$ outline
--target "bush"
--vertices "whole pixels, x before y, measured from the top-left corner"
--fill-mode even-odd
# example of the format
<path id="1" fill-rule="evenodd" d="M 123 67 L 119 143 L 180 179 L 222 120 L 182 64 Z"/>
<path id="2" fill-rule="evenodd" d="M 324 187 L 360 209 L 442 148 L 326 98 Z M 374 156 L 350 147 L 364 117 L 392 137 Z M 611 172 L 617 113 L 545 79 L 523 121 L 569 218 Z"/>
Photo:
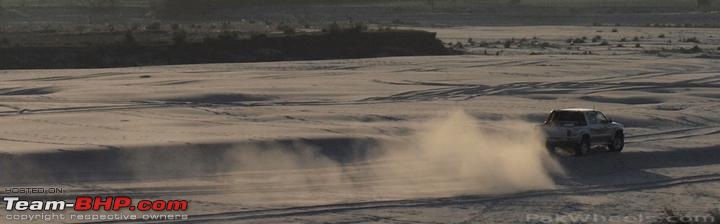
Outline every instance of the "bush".
<path id="1" fill-rule="evenodd" d="M 136 40 L 132 31 L 131 30 L 127 30 L 125 33 L 124 38 L 122 42 L 123 44 L 128 45 L 134 45 L 136 44 Z"/>
<path id="2" fill-rule="evenodd" d="M 622 44 L 617 44 L 616 47 L 626 47 Z"/>
<path id="3" fill-rule="evenodd" d="M 586 43 L 586 37 L 585 39 L 581 38 L 571 38 L 566 40 L 566 43 L 574 44 L 576 43 L 580 44 L 582 43 Z"/>
<path id="4" fill-rule="evenodd" d="M 658 38 L 665 38 L 666 37 L 665 34 L 662 34 L 658 35 Z"/>
<path id="5" fill-rule="evenodd" d="M 287 25 L 282 24 L 277 27 L 277 29 L 281 31 L 286 35 L 292 35 L 296 34 L 296 31 L 294 27 Z"/>
<path id="6" fill-rule="evenodd" d="M 161 24 L 157 22 L 153 22 L 155 23 L 152 23 L 146 27 L 147 30 L 152 31 L 157 31 L 161 30 Z"/>
<path id="7" fill-rule="evenodd" d="M 597 35 L 593 37 L 591 41 L 594 43 L 599 41 L 603 39 L 602 38 L 600 35 Z"/>
<path id="8" fill-rule="evenodd" d="M 359 23 L 361 22 L 353 24 L 350 28 L 350 31 L 355 32 L 364 32 L 368 30 L 368 26 L 364 23 Z"/>
<path id="9" fill-rule="evenodd" d="M 702 52 L 702 49 L 697 45 L 694 46 L 694 47 L 690 49 L 690 51 L 695 52 Z"/>
<path id="10" fill-rule="evenodd" d="M 510 48 L 513 42 L 514 41 L 508 40 L 506 40 L 503 44 L 504 48 Z"/>
<path id="11" fill-rule="evenodd" d="M 606 46 L 610 44 L 606 41 L 602 41 L 599 45 L 600 46 Z"/>
<path id="12" fill-rule="evenodd" d="M 172 35 L 173 44 L 176 45 L 182 45 L 186 43 L 187 37 L 187 33 L 185 30 L 181 29 L 178 29 L 174 31 Z"/>
<path id="13" fill-rule="evenodd" d="M 328 25 L 328 27 L 323 29 L 324 32 L 334 33 L 338 33 L 342 31 L 342 28 L 338 23 L 334 22 L 332 24 Z"/>
<path id="14" fill-rule="evenodd" d="M 701 42 L 695 37 L 689 37 L 691 38 L 684 39 L 683 42 L 699 43 Z"/>
<path id="15" fill-rule="evenodd" d="M 618 32 L 618 29 L 617 28 L 614 28 L 610 31 L 614 33 Z"/>
<path id="16" fill-rule="evenodd" d="M 226 41 L 231 40 L 237 40 L 238 36 L 237 37 L 237 33 L 233 32 L 226 31 L 222 31 L 217 37 L 218 40 Z"/>
<path id="17" fill-rule="evenodd" d="M 364 23 L 359 22 L 357 23 L 352 24 L 348 27 L 343 27 L 334 21 L 332 24 L 328 25 L 329 26 L 325 28 L 321 31 L 325 32 L 334 33 L 351 32 L 355 32 L 359 33 L 360 32 L 364 32 L 368 30 L 368 26 Z"/>

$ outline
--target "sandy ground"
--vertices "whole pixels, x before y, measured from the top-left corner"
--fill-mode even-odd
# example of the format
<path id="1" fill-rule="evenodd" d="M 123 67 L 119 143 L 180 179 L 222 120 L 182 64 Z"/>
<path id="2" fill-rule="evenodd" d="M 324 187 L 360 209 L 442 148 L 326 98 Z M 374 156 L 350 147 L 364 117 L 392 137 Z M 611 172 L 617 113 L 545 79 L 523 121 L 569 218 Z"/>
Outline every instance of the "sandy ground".
<path id="1" fill-rule="evenodd" d="M 365 222 L 388 223 L 510 223 L 539 221 L 525 219 L 530 215 L 597 214 L 607 216 L 657 216 L 665 207 L 698 215 L 720 207 L 720 65 L 717 60 L 682 57 L 659 57 L 640 54 L 560 55 L 521 55 L 485 56 L 473 55 L 263 63 L 191 65 L 109 69 L 0 71 L 0 187 L 48 186 L 68 188 L 71 193 L 52 197 L 70 199 L 78 195 L 127 195 L 135 198 L 191 200 L 190 223 L 342 223 Z M 623 153 L 608 153 L 599 148 L 588 156 L 578 158 L 562 154 L 554 157 L 530 150 L 527 155 L 504 153 L 510 147 L 533 137 L 517 129 L 503 142 L 482 131 L 503 129 L 510 120 L 532 130 L 532 123 L 540 123 L 549 110 L 568 107 L 598 108 L 626 126 L 627 144 Z M 443 161 L 413 155 L 416 145 L 424 145 L 423 128 L 452 111 L 462 110 L 469 116 L 450 121 L 450 128 L 471 124 L 467 129 L 443 134 L 448 140 L 433 142 L 433 152 L 452 151 L 455 143 L 470 143 L 469 152 L 442 154 Z M 509 181 L 516 173 L 507 170 L 520 170 L 523 181 Z M 450 174 L 457 164 L 462 164 L 463 175 Z M 550 184 L 523 174 L 550 177 Z M 404 151 L 406 156 L 386 157 L 395 150 Z M 475 131 L 483 141 L 474 145 Z M 519 168 L 537 168 L 538 174 Z M 494 166 L 481 166 L 495 160 Z M 563 171 L 552 170 L 555 164 Z"/>

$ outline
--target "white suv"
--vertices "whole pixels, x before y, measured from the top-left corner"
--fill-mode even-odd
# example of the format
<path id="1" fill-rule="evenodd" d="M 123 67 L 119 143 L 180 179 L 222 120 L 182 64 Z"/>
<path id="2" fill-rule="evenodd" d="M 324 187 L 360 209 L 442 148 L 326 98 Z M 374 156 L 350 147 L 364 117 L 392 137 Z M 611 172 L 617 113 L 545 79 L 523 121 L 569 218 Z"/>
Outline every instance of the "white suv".
<path id="1" fill-rule="evenodd" d="M 581 156 L 587 154 L 592 145 L 600 145 L 607 146 L 608 150 L 614 152 L 619 152 L 623 150 L 624 146 L 624 127 L 621 123 L 614 122 L 601 112 L 593 109 L 562 109 L 560 110 L 554 110 L 549 114 L 542 127 L 546 137 L 546 146 L 552 153 L 559 146 L 571 147 L 576 156 Z"/>

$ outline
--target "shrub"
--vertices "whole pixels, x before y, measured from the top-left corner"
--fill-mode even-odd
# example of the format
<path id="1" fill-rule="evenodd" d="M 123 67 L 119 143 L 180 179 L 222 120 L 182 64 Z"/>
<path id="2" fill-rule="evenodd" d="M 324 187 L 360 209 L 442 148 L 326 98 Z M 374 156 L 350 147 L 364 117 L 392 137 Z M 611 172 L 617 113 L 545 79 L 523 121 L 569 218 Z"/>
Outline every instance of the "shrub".
<path id="1" fill-rule="evenodd" d="M 665 38 L 666 37 L 665 34 L 662 34 L 658 35 L 658 38 Z"/>
<path id="2" fill-rule="evenodd" d="M 237 40 L 237 33 L 228 31 L 222 31 L 217 37 L 218 40 L 224 41 L 233 40 Z"/>
<path id="3" fill-rule="evenodd" d="M 328 25 L 328 27 L 323 29 L 324 32 L 337 33 L 341 32 L 342 30 L 342 28 L 338 23 L 334 22 L 332 24 Z"/>
<path id="4" fill-rule="evenodd" d="M 622 44 L 617 44 L 616 47 L 624 47 L 624 45 Z"/>
<path id="5" fill-rule="evenodd" d="M 152 23 L 146 27 L 147 30 L 152 31 L 159 31 L 161 28 L 161 24 L 159 22 L 155 22 L 153 23 Z"/>
<path id="6" fill-rule="evenodd" d="M 281 31 L 286 35 L 292 35 L 296 34 L 296 32 L 295 28 L 289 25 L 286 25 L 282 24 L 278 26 L 277 29 Z"/>
<path id="7" fill-rule="evenodd" d="M 464 45 L 459 41 L 457 41 L 454 45 L 455 48 L 459 48 L 460 49 L 464 48 Z"/>
<path id="8" fill-rule="evenodd" d="M 187 37 L 187 33 L 185 30 L 181 29 L 178 29 L 174 31 L 172 35 L 173 44 L 176 45 L 181 45 L 186 43 Z"/>
<path id="9" fill-rule="evenodd" d="M 508 40 L 506 40 L 503 44 L 504 48 L 510 48 L 513 42 L 514 41 Z"/>
<path id="10" fill-rule="evenodd" d="M 638 42 L 636 45 L 635 43 L 635 48 L 640 48 L 641 46 Z"/>
<path id="11" fill-rule="evenodd" d="M 598 45 L 602 46 L 606 46 L 610 44 L 606 41 L 603 41 Z"/>
<path id="12" fill-rule="evenodd" d="M 591 41 L 594 43 L 599 41 L 603 39 L 602 38 L 600 35 L 597 35 L 593 37 Z"/>
<path id="13" fill-rule="evenodd" d="M 566 40 L 567 43 L 575 44 L 575 43 L 579 44 L 586 43 L 585 39 L 581 38 L 571 38 Z"/>
<path id="14" fill-rule="evenodd" d="M 618 32 L 618 29 L 617 28 L 614 28 L 610 31 L 614 33 Z"/>
<path id="15" fill-rule="evenodd" d="M 699 43 L 701 42 L 695 37 L 689 37 L 691 38 L 684 39 L 683 42 Z"/>
<path id="16" fill-rule="evenodd" d="M 689 50 L 692 52 L 702 52 L 702 49 L 697 45 L 694 46 L 694 47 Z"/>
<path id="17" fill-rule="evenodd" d="M 359 22 L 352 25 L 349 30 L 353 32 L 363 32 L 368 30 L 368 26 L 364 23 Z"/>
<path id="18" fill-rule="evenodd" d="M 133 30 L 127 30 L 125 33 L 123 41 L 123 44 L 128 45 L 134 45 L 136 44 L 136 40 L 132 31 Z"/>

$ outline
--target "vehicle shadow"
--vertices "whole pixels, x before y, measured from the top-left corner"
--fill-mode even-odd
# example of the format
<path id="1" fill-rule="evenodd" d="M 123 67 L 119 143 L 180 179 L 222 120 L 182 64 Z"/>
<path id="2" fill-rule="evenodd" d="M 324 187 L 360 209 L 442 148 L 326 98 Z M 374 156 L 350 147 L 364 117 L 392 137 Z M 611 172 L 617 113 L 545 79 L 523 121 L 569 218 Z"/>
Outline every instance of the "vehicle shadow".
<path id="1" fill-rule="evenodd" d="M 564 155 L 560 155 L 556 156 L 557 161 L 565 170 L 565 177 L 556 177 L 560 182 L 564 181 L 587 185 L 601 185 L 630 183 L 644 181 L 653 181 L 670 179 L 671 177 L 649 171 L 653 169 L 689 167 L 712 165 L 720 164 L 720 145 L 715 146 L 678 148 L 662 151 L 642 151 L 606 152 L 601 149 L 593 150 L 587 155 L 583 157 L 576 157 Z"/>

